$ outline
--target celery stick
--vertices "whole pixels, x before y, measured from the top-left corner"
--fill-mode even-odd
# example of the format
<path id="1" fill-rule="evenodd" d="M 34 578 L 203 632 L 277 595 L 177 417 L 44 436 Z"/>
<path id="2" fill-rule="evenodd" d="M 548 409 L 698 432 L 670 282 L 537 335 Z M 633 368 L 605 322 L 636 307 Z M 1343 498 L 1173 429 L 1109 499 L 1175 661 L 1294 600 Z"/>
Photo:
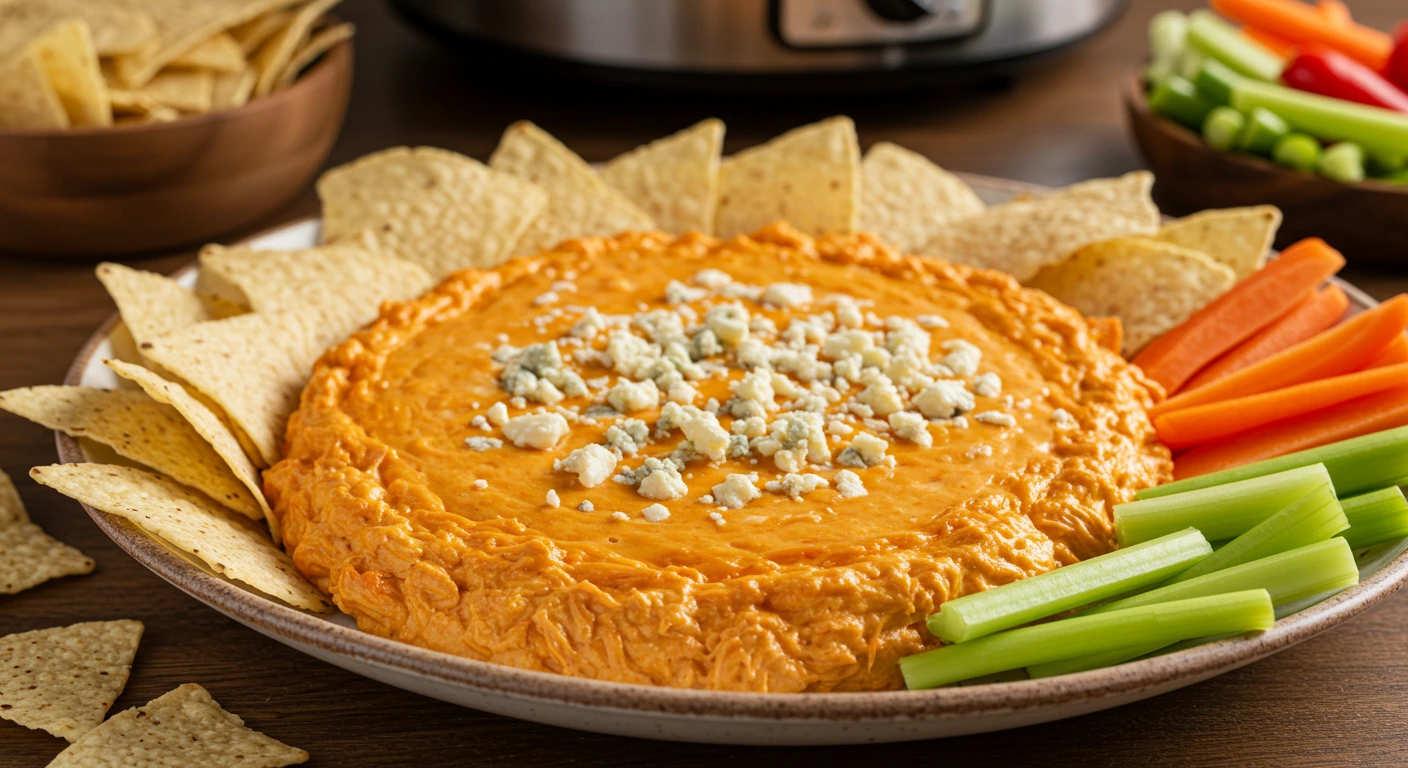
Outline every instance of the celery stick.
<path id="1" fill-rule="evenodd" d="M 1258 155 L 1269 155 L 1278 141 L 1290 133 L 1289 124 L 1268 110 L 1257 108 L 1252 110 L 1248 116 L 1244 127 L 1237 139 L 1236 145 L 1239 150 Z"/>
<path id="2" fill-rule="evenodd" d="M 1150 53 L 1153 60 L 1173 60 L 1180 56 L 1185 48 L 1188 24 L 1186 16 L 1180 12 L 1172 10 L 1166 10 L 1158 13 L 1150 20 L 1148 28 Z"/>
<path id="3" fill-rule="evenodd" d="M 1318 165 L 1322 152 L 1321 145 L 1310 135 L 1299 133 L 1291 133 L 1278 140 L 1272 150 L 1272 159 L 1279 165 L 1308 173 L 1314 172 Z"/>
<path id="4" fill-rule="evenodd" d="M 1408 503 L 1401 489 L 1395 486 L 1344 499 L 1341 504 L 1350 526 L 1343 534 L 1350 546 L 1357 550 L 1385 542 L 1408 537 Z"/>
<path id="5" fill-rule="evenodd" d="M 1259 106 L 1268 109 L 1286 120 L 1294 129 L 1328 141 L 1353 141 L 1368 150 L 1393 155 L 1403 152 L 1408 143 L 1408 114 L 1303 92 L 1271 83 L 1245 78 L 1233 87 L 1231 106 L 1245 112 Z"/>
<path id="6" fill-rule="evenodd" d="M 1345 497 L 1397 484 L 1408 479 L 1408 425 L 1366 435 L 1231 469 L 1190 478 L 1142 490 L 1135 497 L 1141 500 L 1198 490 L 1286 471 L 1323 462 L 1333 481 L 1338 496 Z"/>
<path id="7" fill-rule="evenodd" d="M 1363 148 L 1352 142 L 1340 142 L 1324 151 L 1316 168 L 1322 177 L 1341 183 L 1358 183 L 1366 178 L 1365 163 L 1365 154 Z"/>
<path id="8" fill-rule="evenodd" d="M 1188 529 L 1154 540 L 1112 552 L 1026 579 L 950 600 L 941 605 L 940 611 L 927 617 L 927 625 L 935 636 L 949 643 L 965 642 L 1162 581 L 1184 571 L 1212 553 L 1211 547 L 1199 531 Z"/>
<path id="9" fill-rule="evenodd" d="M 1358 583 L 1359 573 L 1352 550 L 1345 540 L 1337 537 L 1166 586 L 1082 611 L 1078 616 L 1083 616 L 1166 602 L 1251 589 L 1266 589 L 1276 607 L 1313 596 L 1340 590 Z M 1062 660 L 1029 668 L 1028 673 L 1032 678 L 1047 677 L 1115 665 L 1144 656 L 1160 649 L 1146 644 L 1095 655 Z"/>
<path id="10" fill-rule="evenodd" d="M 1228 151 L 1234 148 L 1238 136 L 1244 127 L 1246 120 L 1241 113 L 1229 107 L 1215 107 L 1205 118 L 1202 129 L 1203 138 L 1209 147 L 1218 151 Z"/>
<path id="11" fill-rule="evenodd" d="M 1328 539 L 1345 530 L 1349 524 L 1330 484 L 1326 482 L 1294 503 L 1276 513 L 1218 549 L 1212 556 L 1206 558 L 1172 579 L 1174 583 L 1181 582 L 1268 556 Z"/>
<path id="12" fill-rule="evenodd" d="M 1269 49 L 1244 35 L 1237 29 L 1209 11 L 1199 10 L 1191 14 L 1188 25 L 1187 39 L 1190 46 L 1219 61 L 1238 73 L 1264 81 L 1275 81 L 1280 75 L 1284 67 L 1282 59 Z"/>
<path id="13" fill-rule="evenodd" d="M 1148 96 L 1148 103 L 1151 110 L 1157 114 L 1174 120 L 1195 129 L 1200 127 L 1213 106 L 1202 98 L 1193 84 L 1184 78 L 1177 75 L 1171 75 L 1162 79 Z"/>
<path id="14" fill-rule="evenodd" d="M 1203 97 L 1210 102 L 1220 106 L 1224 106 L 1230 103 L 1232 88 L 1243 77 L 1226 66 L 1215 60 L 1208 60 L 1202 64 L 1193 79 L 1193 83 Z"/>
<path id="15" fill-rule="evenodd" d="M 1314 464 L 1264 476 L 1256 476 L 1234 482 L 1172 495 L 1143 499 L 1114 506 L 1114 515 L 1117 538 L 1122 547 L 1135 544 L 1190 527 L 1198 528 L 1209 541 L 1231 540 L 1331 480 L 1323 465 Z"/>
<path id="16" fill-rule="evenodd" d="M 1065 619 L 1003 632 L 964 643 L 945 646 L 901 659 L 900 667 L 909 689 L 927 689 L 1002 671 L 1144 645 L 1165 645 L 1187 639 L 1227 633 L 1269 629 L 1274 624 L 1274 612 L 1269 594 L 1264 590 L 1247 591 L 1169 602 L 1095 615 Z"/>

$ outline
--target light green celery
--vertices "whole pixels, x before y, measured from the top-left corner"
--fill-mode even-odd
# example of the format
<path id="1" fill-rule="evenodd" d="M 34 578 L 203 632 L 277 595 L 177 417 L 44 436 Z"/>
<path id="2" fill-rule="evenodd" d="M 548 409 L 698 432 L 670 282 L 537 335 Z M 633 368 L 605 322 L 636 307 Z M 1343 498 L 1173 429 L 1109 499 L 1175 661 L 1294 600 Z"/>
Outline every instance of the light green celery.
<path id="1" fill-rule="evenodd" d="M 1395 485 L 1408 478 L 1408 426 L 1391 429 L 1231 469 L 1186 479 L 1142 490 L 1135 497 L 1142 500 L 1178 494 L 1260 477 L 1320 463 L 1328 470 L 1338 496 L 1345 497 Z"/>
<path id="2" fill-rule="evenodd" d="M 1357 183 L 1364 180 L 1366 176 L 1364 150 L 1358 145 L 1352 142 L 1340 142 L 1323 151 L 1316 169 L 1322 177 L 1341 183 Z"/>
<path id="3" fill-rule="evenodd" d="M 1198 71 L 1192 80 L 1199 93 L 1207 100 L 1216 105 L 1224 106 L 1230 103 L 1232 87 L 1243 78 L 1238 74 L 1216 60 L 1209 60 L 1202 63 Z"/>
<path id="4" fill-rule="evenodd" d="M 1181 582 L 1265 557 L 1328 539 L 1348 528 L 1349 524 L 1330 483 L 1326 483 L 1216 550 L 1212 555 L 1174 577 L 1173 582 Z"/>
<path id="5" fill-rule="evenodd" d="M 1148 26 L 1150 53 L 1152 60 L 1176 60 L 1185 50 L 1188 24 L 1186 15 L 1174 10 L 1166 10 L 1153 15 Z"/>
<path id="6" fill-rule="evenodd" d="M 1296 130 L 1323 140 L 1355 142 L 1367 150 L 1392 156 L 1402 152 L 1408 144 L 1408 115 L 1390 110 L 1317 95 L 1247 78 L 1233 86 L 1231 105 L 1244 112 L 1260 107 L 1267 109 L 1284 119 Z"/>
<path id="7" fill-rule="evenodd" d="M 1161 646 L 1196 637 L 1268 629 L 1274 624 L 1274 612 L 1269 594 L 1262 589 L 1171 602 L 1049 622 L 990 635 L 968 642 L 948 645 L 901 659 L 900 668 L 909 689 L 926 689 L 1012 669 L 1025 668 L 1069 658 L 1105 653 L 1127 647 L 1157 644 Z"/>
<path id="8" fill-rule="evenodd" d="M 1264 520 L 1322 485 L 1331 481 L 1324 465 L 1315 464 L 1178 494 L 1138 500 L 1114 506 L 1116 532 L 1120 546 L 1129 546 L 1190 527 L 1198 528 L 1209 541 L 1230 539 L 1242 534 Z"/>
<path id="9" fill-rule="evenodd" d="M 1207 145 L 1211 148 L 1218 151 L 1229 151 L 1233 149 L 1237 139 L 1246 124 L 1246 117 L 1239 112 L 1229 107 L 1217 107 L 1210 111 L 1204 121 L 1202 128 L 1202 135 Z"/>
<path id="10" fill-rule="evenodd" d="M 1184 571 L 1212 553 L 1211 546 L 1199 531 L 1187 529 L 1150 541 L 1059 568 L 1030 578 L 953 599 L 942 604 L 940 611 L 928 617 L 927 626 L 935 636 L 949 643 L 961 643 L 1161 582 Z"/>
<path id="11" fill-rule="evenodd" d="M 1322 154 L 1321 145 L 1310 135 L 1299 133 L 1292 133 L 1278 140 L 1272 150 L 1272 159 L 1279 165 L 1304 172 L 1314 172 L 1318 165 Z"/>
<path id="12" fill-rule="evenodd" d="M 1284 61 L 1268 48 L 1241 33 L 1238 29 L 1208 10 L 1200 10 L 1190 14 L 1187 32 L 1187 38 L 1189 46 L 1222 63 L 1240 74 L 1263 81 L 1276 81 L 1284 68 Z"/>
<path id="13" fill-rule="evenodd" d="M 1399 487 L 1393 486 L 1342 500 L 1341 504 L 1350 526 L 1344 533 L 1344 537 L 1352 548 L 1358 550 L 1382 543 L 1408 537 L 1408 501 Z"/>
<path id="14" fill-rule="evenodd" d="M 1277 607 L 1358 584 L 1359 572 L 1352 550 L 1344 539 L 1337 537 L 1281 553 L 1093 607 L 1081 612 L 1078 616 L 1091 615 L 1164 602 L 1252 589 L 1266 589 Z M 1086 656 L 1034 666 L 1027 673 L 1033 678 L 1054 676 L 1110 666 L 1141 657 L 1158 650 L 1163 646 L 1142 645 L 1092 656 Z"/>

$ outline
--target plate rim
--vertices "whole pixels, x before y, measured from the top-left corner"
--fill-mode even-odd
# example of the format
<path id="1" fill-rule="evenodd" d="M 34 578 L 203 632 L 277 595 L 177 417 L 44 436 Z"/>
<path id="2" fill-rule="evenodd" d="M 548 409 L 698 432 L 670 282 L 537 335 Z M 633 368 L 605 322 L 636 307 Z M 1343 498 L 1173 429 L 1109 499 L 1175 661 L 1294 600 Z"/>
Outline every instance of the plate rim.
<path id="1" fill-rule="evenodd" d="M 882 722 L 886 721 L 929 721 L 1009 714 L 1122 697 L 1180 684 L 1193 684 L 1263 658 L 1343 623 L 1395 593 L 1408 579 L 1408 551 L 1401 553 L 1364 581 L 1320 603 L 1278 621 L 1273 628 L 1255 636 L 1228 639 L 1117 666 L 1043 679 L 911 691 L 787 694 L 697 690 L 597 680 L 524 669 L 461 657 L 381 637 L 295 609 L 207 572 L 147 537 L 124 519 L 81 504 L 100 529 L 128 555 L 197 601 L 303 652 L 318 651 L 426 679 L 508 697 L 655 717 L 705 717 L 722 720 Z M 64 384 L 77 385 L 120 317 L 114 312 L 85 342 L 65 375 Z M 965 173 L 956 174 L 972 185 L 1015 193 L 1039 193 L 1049 189 L 1036 184 Z M 56 446 L 60 463 L 86 462 L 77 440 L 56 431 Z M 315 214 L 276 225 L 237 241 L 246 243 L 321 219 Z M 1348 282 L 1332 278 L 1361 307 L 1379 303 Z M 178 278 L 197 268 L 195 260 L 171 274 Z"/>

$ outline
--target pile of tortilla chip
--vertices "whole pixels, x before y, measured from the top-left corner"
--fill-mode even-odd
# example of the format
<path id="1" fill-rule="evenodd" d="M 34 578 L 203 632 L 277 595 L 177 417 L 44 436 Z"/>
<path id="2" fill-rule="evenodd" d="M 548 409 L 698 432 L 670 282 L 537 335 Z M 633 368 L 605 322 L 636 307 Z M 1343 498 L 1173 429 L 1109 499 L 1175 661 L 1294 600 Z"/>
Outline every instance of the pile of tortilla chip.
<path id="1" fill-rule="evenodd" d="M 0 128 L 51 129 L 167 122 L 186 116 L 233 109 L 291 86 L 322 55 L 353 34 L 352 24 L 330 22 L 324 15 L 341 0 L 0 0 Z"/>

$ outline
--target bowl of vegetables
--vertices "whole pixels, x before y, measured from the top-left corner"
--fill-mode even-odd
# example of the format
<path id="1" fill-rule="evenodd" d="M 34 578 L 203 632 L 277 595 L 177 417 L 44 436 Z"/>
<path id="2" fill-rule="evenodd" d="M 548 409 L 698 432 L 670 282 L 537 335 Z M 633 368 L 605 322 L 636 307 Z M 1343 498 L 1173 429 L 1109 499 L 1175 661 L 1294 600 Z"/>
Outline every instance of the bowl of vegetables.
<path id="1" fill-rule="evenodd" d="M 1402 223 L 1408 219 L 1408 24 L 1397 37 L 1357 24 L 1337 0 L 1312 5 L 1298 0 L 1212 0 L 1212 9 L 1186 14 L 1166 10 L 1150 20 L 1150 62 L 1125 80 L 1124 99 L 1132 133 L 1158 180 L 1153 194 L 1162 208 L 1176 212 L 1260 204 L 1274 204 L 1286 214 L 1277 242 L 1280 246 L 1313 235 L 1331 237 L 1349 257 L 1360 263 L 1402 264 Z"/>

